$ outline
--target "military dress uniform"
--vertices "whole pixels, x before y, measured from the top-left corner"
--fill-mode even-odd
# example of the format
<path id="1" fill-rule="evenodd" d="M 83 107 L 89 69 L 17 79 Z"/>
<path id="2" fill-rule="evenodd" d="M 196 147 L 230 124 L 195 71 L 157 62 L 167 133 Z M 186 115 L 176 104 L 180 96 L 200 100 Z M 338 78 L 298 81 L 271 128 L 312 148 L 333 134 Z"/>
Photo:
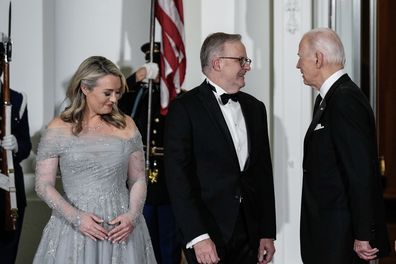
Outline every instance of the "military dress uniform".
<path id="1" fill-rule="evenodd" d="M 3 227 L 5 224 L 4 205 L 5 191 L 0 188 L 0 206 L 1 210 L 0 217 L 0 263 L 2 264 L 15 263 L 20 235 L 21 233 L 25 208 L 27 203 L 26 200 L 23 173 L 20 163 L 29 156 L 32 147 L 30 139 L 30 135 L 28 121 L 28 116 L 26 104 L 26 99 L 23 94 L 22 94 L 12 90 L 10 94 L 12 107 L 11 116 L 11 134 L 16 137 L 18 145 L 18 152 L 13 154 L 13 160 L 16 190 L 18 213 L 17 225 L 15 231 L 5 231 Z M 2 85 L 0 82 L 0 88 Z"/>
<path id="2" fill-rule="evenodd" d="M 165 116 L 160 114 L 160 94 L 159 85 L 153 82 L 152 91 L 151 118 L 150 149 L 150 170 L 148 178 L 147 197 L 143 212 L 150 233 L 157 261 L 159 263 L 179 264 L 181 257 L 181 247 L 177 240 L 177 233 L 173 214 L 170 205 L 169 195 L 167 189 L 164 175 L 163 152 L 163 135 Z M 141 134 L 145 146 L 147 141 L 148 101 L 148 83 L 136 82 L 136 77 L 133 73 L 127 80 L 129 92 L 125 93 L 119 101 L 118 106 L 121 111 L 133 118 Z"/>

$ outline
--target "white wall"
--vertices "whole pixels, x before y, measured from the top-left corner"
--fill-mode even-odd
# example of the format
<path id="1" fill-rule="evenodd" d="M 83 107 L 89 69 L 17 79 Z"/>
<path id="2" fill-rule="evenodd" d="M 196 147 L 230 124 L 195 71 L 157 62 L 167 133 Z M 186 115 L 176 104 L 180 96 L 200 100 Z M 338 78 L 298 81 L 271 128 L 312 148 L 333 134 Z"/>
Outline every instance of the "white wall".
<path id="1" fill-rule="evenodd" d="M 149 27 L 150 1 L 141 0 L 137 1 L 121 0 L 105 1 L 87 0 L 83 1 L 73 0 L 57 0 L 55 6 L 55 20 L 56 28 L 54 36 L 55 42 L 55 83 L 57 107 L 56 112 L 60 112 L 58 108 L 64 99 L 68 81 L 81 62 L 88 57 L 94 55 L 100 55 L 108 58 L 116 63 L 129 73 L 144 62 L 144 55 L 140 50 L 140 46 L 149 40 Z"/>
<path id="2" fill-rule="evenodd" d="M 45 15 L 43 7 L 43 1 L 38 0 L 34 1 L 14 1 L 12 4 L 12 32 L 13 50 L 12 61 L 10 64 L 10 87 L 15 90 L 23 92 L 27 94 L 28 102 L 28 108 L 30 123 L 30 131 L 34 142 L 36 132 L 40 130 L 46 115 L 53 107 L 51 101 L 44 101 L 46 95 L 43 92 L 43 88 L 46 82 L 44 78 L 44 70 L 46 66 L 44 61 L 43 50 L 46 46 L 44 39 L 43 28 L 43 18 Z M 8 9 L 9 1 L 0 1 L 0 31 L 8 34 Z M 31 172 L 31 166 L 26 166 L 27 170 Z M 31 163 L 29 159 L 25 164 Z"/>
<path id="3" fill-rule="evenodd" d="M 42 53 L 43 45 L 42 19 L 43 15 L 42 1 L 14 1 L 12 8 L 12 29 L 13 51 L 12 61 L 10 65 L 11 87 L 16 90 L 25 92 L 28 96 L 29 103 L 34 105 L 35 110 L 30 106 L 29 111 L 37 122 L 33 122 L 31 126 L 33 133 L 40 128 L 39 125 L 43 119 L 44 107 L 41 90 L 44 82 L 42 72 L 44 65 Z M 7 33 L 8 19 L 8 1 L 0 1 L 0 31 Z M 28 24 L 30 29 L 26 30 Z"/>
<path id="4" fill-rule="evenodd" d="M 244 90 L 254 95 L 265 103 L 268 111 L 273 157 L 277 207 L 278 238 L 276 242 L 277 251 L 274 264 L 292 264 L 299 263 L 299 218 L 301 179 L 302 141 L 310 119 L 312 96 L 311 90 L 303 85 L 299 74 L 295 67 L 298 42 L 303 32 L 309 29 L 311 21 L 311 0 L 203 0 L 199 1 L 184 0 L 185 29 L 187 60 L 187 73 L 184 85 L 185 90 L 199 85 L 203 78 L 200 67 L 199 54 L 201 43 L 208 34 L 217 31 L 241 34 L 249 56 L 253 61 L 252 69 L 247 76 L 247 84 Z M 64 97 L 67 82 L 82 60 L 91 55 L 103 55 L 117 63 L 127 72 L 131 72 L 144 63 L 144 56 L 140 50 L 140 46 L 149 40 L 149 16 L 150 0 L 81 0 L 20 0 L 13 2 L 13 22 L 14 58 L 11 67 L 11 84 L 14 89 L 27 92 L 31 133 L 34 143 L 38 138 L 41 130 L 56 114 Z M 27 174 L 27 190 L 29 197 L 29 204 L 22 239 L 18 263 L 29 263 L 35 250 L 44 223 L 49 211 L 35 196 L 32 187 L 34 180 L 32 174 Z M 0 1 L 0 31 L 5 31 L 8 1 Z M 293 24 L 292 14 L 299 26 L 292 34 L 289 27 Z M 290 3 L 296 3 L 298 11 L 293 13 L 287 9 Z M 31 160 L 26 163 L 26 171 L 33 172 L 32 156 Z M 34 215 L 45 216 L 34 219 Z"/>

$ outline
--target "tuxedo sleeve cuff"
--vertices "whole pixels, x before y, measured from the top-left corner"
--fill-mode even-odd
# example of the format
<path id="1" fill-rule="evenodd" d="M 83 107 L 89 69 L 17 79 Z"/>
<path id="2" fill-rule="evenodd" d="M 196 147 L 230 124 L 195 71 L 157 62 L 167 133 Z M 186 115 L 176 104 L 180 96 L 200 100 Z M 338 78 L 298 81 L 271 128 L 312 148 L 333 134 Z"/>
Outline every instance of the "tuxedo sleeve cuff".
<path id="1" fill-rule="evenodd" d="M 205 233 L 207 234 L 203 234 L 195 238 L 189 242 L 187 243 L 186 248 L 187 249 L 193 248 L 193 246 L 199 242 L 204 240 L 210 238 L 209 234 Z"/>

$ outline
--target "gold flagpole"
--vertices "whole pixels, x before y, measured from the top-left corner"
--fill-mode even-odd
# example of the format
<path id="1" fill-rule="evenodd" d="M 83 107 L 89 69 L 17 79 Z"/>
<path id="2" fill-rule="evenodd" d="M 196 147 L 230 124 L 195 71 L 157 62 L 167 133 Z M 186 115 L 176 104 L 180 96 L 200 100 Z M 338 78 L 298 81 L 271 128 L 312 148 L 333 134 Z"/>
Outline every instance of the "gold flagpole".
<path id="1" fill-rule="evenodd" d="M 148 99 L 147 120 L 147 124 L 146 145 L 146 166 L 145 166 L 147 178 L 149 176 L 150 166 L 150 158 L 151 148 L 150 144 L 151 128 L 151 123 L 152 101 L 152 92 L 153 80 L 149 78 L 148 83 Z M 154 55 L 154 48 L 155 26 L 155 1 L 157 0 L 151 0 L 151 6 L 150 27 L 150 63 L 154 62 L 153 61 Z"/>

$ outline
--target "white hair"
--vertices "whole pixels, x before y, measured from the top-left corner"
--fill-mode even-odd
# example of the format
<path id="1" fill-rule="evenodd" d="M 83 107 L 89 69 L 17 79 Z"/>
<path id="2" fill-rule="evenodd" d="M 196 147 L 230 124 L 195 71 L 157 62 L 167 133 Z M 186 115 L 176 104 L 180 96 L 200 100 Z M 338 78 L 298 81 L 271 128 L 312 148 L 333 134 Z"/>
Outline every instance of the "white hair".
<path id="1" fill-rule="evenodd" d="M 344 48 L 342 43 L 339 37 L 336 32 L 328 28 L 316 28 L 304 34 L 304 38 L 306 38 L 310 47 L 312 52 L 320 51 L 324 55 L 324 59 L 325 63 L 329 64 L 333 64 L 340 65 L 344 67 L 346 61 Z"/>

